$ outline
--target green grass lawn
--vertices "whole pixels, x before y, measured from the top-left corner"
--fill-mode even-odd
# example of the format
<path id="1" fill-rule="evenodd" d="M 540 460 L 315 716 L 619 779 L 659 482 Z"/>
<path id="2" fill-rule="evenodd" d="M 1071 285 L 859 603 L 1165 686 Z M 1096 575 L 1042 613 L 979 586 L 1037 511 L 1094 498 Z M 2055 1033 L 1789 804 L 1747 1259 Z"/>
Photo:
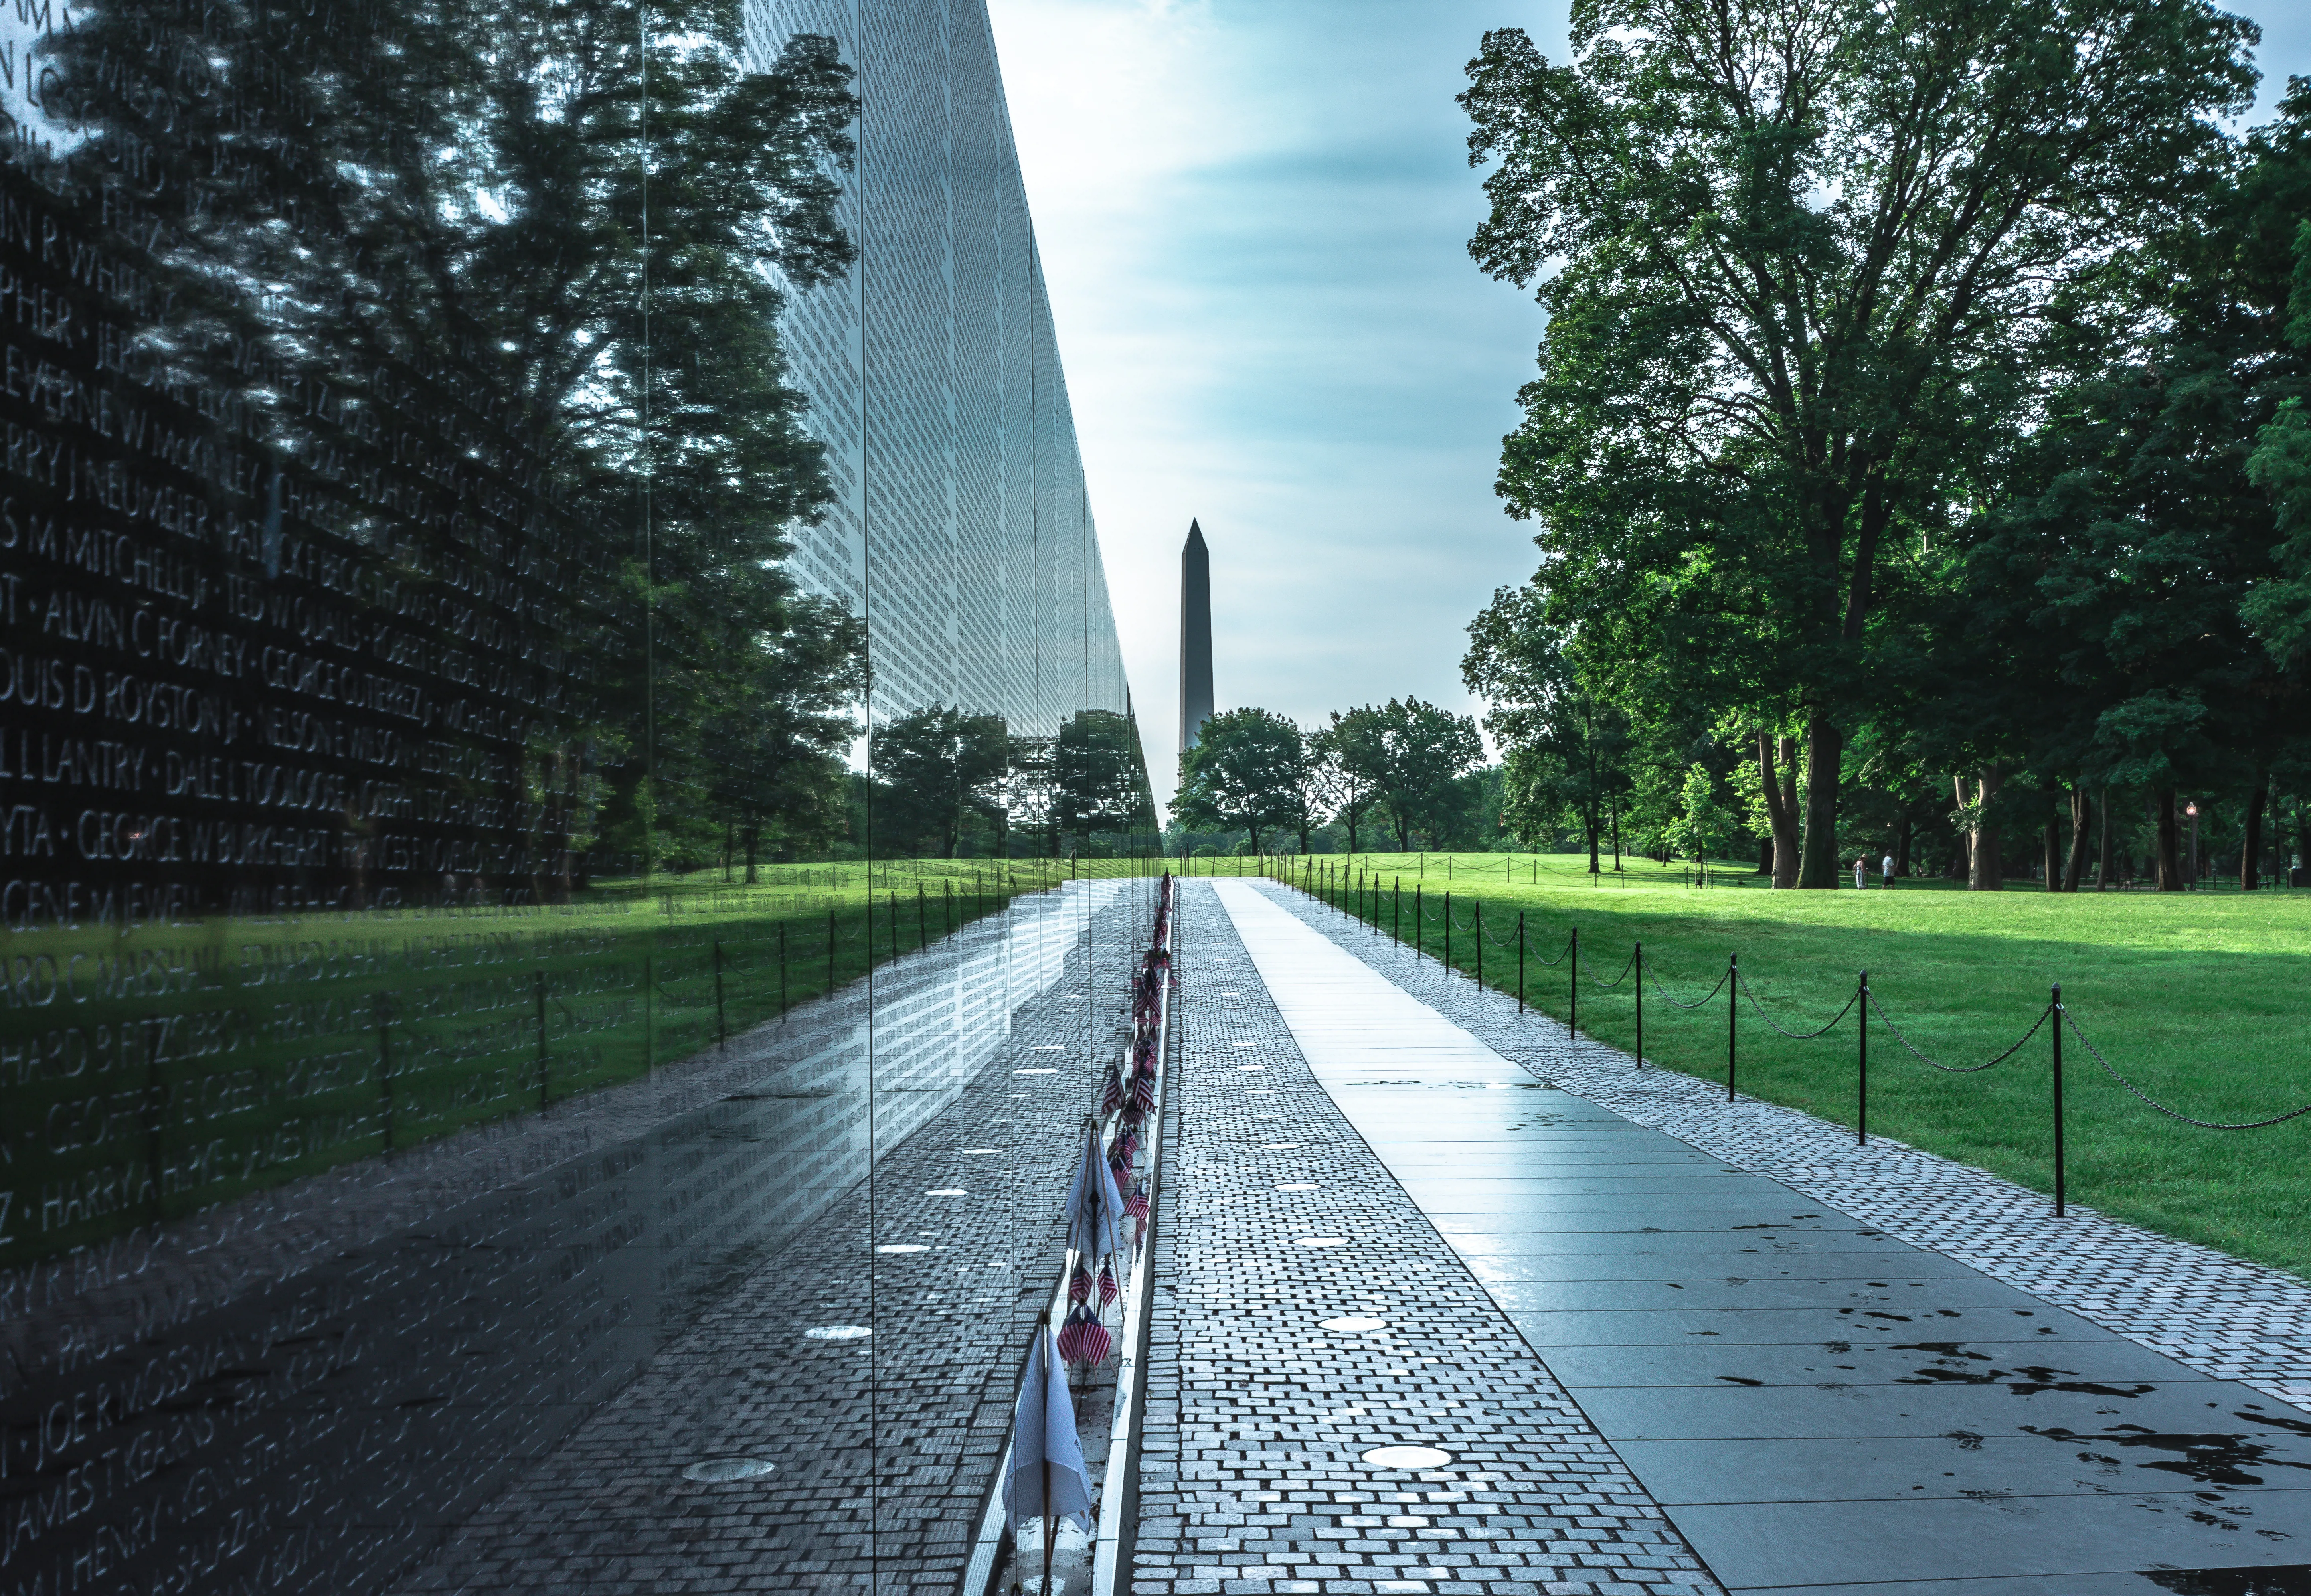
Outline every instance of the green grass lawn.
<path id="1" fill-rule="evenodd" d="M 1425 948 L 1442 955 L 1443 894 L 1451 893 L 1454 964 L 1473 971 L 1475 915 L 1482 906 L 1487 982 L 1513 990 L 1517 920 L 1524 920 L 1528 999 L 1560 1019 L 1567 1014 L 1567 966 L 1542 967 L 1580 928 L 1582 1029 L 1626 1049 L 1636 1040 L 1633 982 L 1603 992 L 1641 940 L 1651 977 L 1644 1014 L 1646 1060 L 1716 1081 L 1725 1078 L 1725 998 L 1688 1014 L 1661 1001 L 1658 990 L 1688 1002 L 1710 990 L 1734 953 L 1757 999 L 1787 1029 L 1809 1030 L 1837 1013 L 1865 968 L 1879 1004 L 1917 1047 L 1945 1064 L 1978 1064 L 2005 1050 L 2032 1025 L 2057 981 L 2071 1016 L 2115 1068 L 2152 1097 L 2202 1120 L 2263 1119 L 2311 1103 L 2311 891 L 2050 894 L 2029 885 L 1981 894 L 1940 883 L 1903 882 L 1889 891 L 1772 892 L 1759 885 L 1691 887 L 1686 869 L 1627 859 L 1622 876 L 1589 877 L 1584 856 L 1430 855 L 1335 858 L 1325 896 L 1354 908 L 1358 878 L 1384 884 L 1376 908 L 1387 927 L 1400 882 L 1402 937 L 1410 942 L 1416 890 L 1426 913 Z M 2064 1044 L 2069 1198 L 2167 1233 L 2311 1275 L 2311 1115 L 2270 1129 L 2217 1132 L 2183 1124 L 2141 1104 L 2071 1039 Z M 2047 1030 L 2001 1066 L 1976 1075 L 1940 1074 L 1910 1058 L 1874 1016 L 1870 1033 L 1870 1129 L 2052 1191 L 2051 1052 Z M 1857 1037 L 1853 1016 L 1820 1040 L 1801 1042 L 1776 1036 L 1744 999 L 1739 1019 L 1739 1089 L 1851 1126 L 1855 1119 Z"/>

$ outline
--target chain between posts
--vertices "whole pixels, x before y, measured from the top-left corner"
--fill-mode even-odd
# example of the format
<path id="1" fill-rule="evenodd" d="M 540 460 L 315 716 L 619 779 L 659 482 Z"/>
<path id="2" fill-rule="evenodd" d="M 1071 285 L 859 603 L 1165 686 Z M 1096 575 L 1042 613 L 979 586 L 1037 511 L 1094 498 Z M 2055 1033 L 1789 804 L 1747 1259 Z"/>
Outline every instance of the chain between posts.
<path id="1" fill-rule="evenodd" d="M 1792 1032 L 1782 1026 L 1765 1010 L 1745 977 L 1738 977 L 1741 993 L 1749 999 L 1751 1006 L 1770 1027 L 1783 1036 L 1794 1040 L 1810 1040 L 1819 1037 L 1836 1026 L 1854 1007 L 1860 997 L 1859 990 L 1830 1021 L 1815 1030 L 1805 1032 Z"/>
<path id="2" fill-rule="evenodd" d="M 2088 1050 L 2100 1067 L 2141 1102 L 2161 1113 L 2197 1128 L 2223 1131 L 2268 1128 L 2311 1114 L 2311 1103 L 2272 1117 L 2252 1121 L 2223 1122 L 2202 1121 L 2173 1109 L 2150 1097 L 2110 1065 L 2064 1007 L 2062 1021 Z"/>

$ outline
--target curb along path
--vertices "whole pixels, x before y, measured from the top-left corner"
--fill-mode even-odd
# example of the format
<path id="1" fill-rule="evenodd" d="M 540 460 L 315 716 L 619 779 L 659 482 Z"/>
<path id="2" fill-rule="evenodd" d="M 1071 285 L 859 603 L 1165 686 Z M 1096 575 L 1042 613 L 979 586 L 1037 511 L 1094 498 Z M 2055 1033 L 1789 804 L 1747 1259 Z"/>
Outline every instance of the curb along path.
<path id="1" fill-rule="evenodd" d="M 1139 1596 L 1249 1592 L 1464 1592 L 1518 1596 L 1556 1592 L 1696 1596 L 1718 1591 L 1661 1513 L 1310 1073 L 1209 882 L 1184 882 L 1181 1007 L 1184 1040 L 1166 1184 L 1170 1207 L 1154 1261 L 1158 1283 L 1131 1590 Z M 1364 1452 L 1408 1443 L 1447 1450 L 1450 1464 L 1417 1471 L 1365 1464 Z M 1374 1328 L 1324 1330 L 1322 1320 L 1383 1320 Z"/>
<path id="2" fill-rule="evenodd" d="M 1850 1131 L 1785 1108 L 1723 1101 L 1719 1088 L 1583 1041 L 1303 896 L 1269 884 L 1221 889 L 1260 968 L 1284 987 L 1283 1012 L 1326 1085 L 1727 1586 L 1744 1592 L 1871 1591 L 1881 1596 L 2096 1596 L 2122 1591 L 2267 1593 L 2311 1590 L 2311 1418 L 2272 1399 L 2303 1395 L 2299 1333 L 2311 1296 L 2303 1282 L 2085 1213 L 2055 1222 L 2036 1193 L 1894 1143 L 1855 1149 Z M 1542 1114 L 1522 1110 L 1513 1091 L 1455 1091 L 1466 1052 L 1564 1088 Z"/>

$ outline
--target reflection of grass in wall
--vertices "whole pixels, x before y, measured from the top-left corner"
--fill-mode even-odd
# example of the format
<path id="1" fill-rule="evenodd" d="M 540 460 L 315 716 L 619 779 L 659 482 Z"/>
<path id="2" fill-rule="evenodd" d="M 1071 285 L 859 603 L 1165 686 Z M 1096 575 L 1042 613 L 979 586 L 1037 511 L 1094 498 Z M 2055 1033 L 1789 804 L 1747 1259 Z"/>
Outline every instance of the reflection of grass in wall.
<path id="1" fill-rule="evenodd" d="M 1442 894 L 1452 892 L 1454 964 L 1472 971 L 1474 910 L 1482 905 L 1487 982 L 1513 990 L 1517 916 L 1525 917 L 1528 998 L 1553 1016 L 1566 1015 L 1567 968 L 1540 966 L 1581 929 L 1580 1026 L 1626 1050 L 1635 1042 L 1632 986 L 1601 992 L 1642 939 L 1648 972 L 1680 1000 L 1707 992 L 1734 952 L 1760 1002 L 1785 1027 L 1810 1030 L 1838 1011 L 1866 966 L 1878 1001 L 1918 1047 L 1944 1063 L 1978 1064 L 2007 1048 L 2028 1028 L 2058 981 L 2072 1016 L 2117 1068 L 2153 1097 L 2202 1120 L 2257 1120 L 2311 1103 L 2311 892 L 2049 894 L 2032 885 L 1982 894 L 1941 883 L 1903 881 L 1891 890 L 1802 892 L 1689 887 L 1683 871 L 1631 859 L 1620 881 L 1588 877 L 1585 856 L 1387 856 L 1354 861 L 1384 885 L 1377 907 L 1384 933 L 1400 877 L 1402 936 L 1410 942 L 1416 888 L 1427 916 L 1423 946 L 1443 954 Z M 2141 1105 L 2071 1037 L 2064 1042 L 2069 1191 L 2073 1199 L 2165 1232 L 2311 1274 L 2311 1116 L 2267 1129 L 2214 1132 L 2179 1123 Z M 1870 1033 L 1870 1129 L 2051 1191 L 2051 1042 L 2044 1030 L 2009 1062 L 1979 1075 L 1940 1074 L 1914 1060 L 1873 1016 Z M 1777 1037 L 1744 999 L 1739 1018 L 1739 1089 L 1851 1125 L 1855 1116 L 1857 1035 L 1853 1016 L 1818 1042 Z M 1647 990 L 1644 1014 L 1647 1060 L 1722 1082 L 1727 1056 L 1724 997 L 1687 1014 Z M 1353 908 L 1357 877 L 1336 859 L 1329 895 Z"/>
<path id="2" fill-rule="evenodd" d="M 19 934 L 8 939 L 9 1002 L 0 1013 L 0 1125 L 10 1158 L 0 1178 L 0 1263 L 20 1262 L 259 1189 L 635 1077 L 799 1005 L 1069 874 L 1066 861 L 929 860 L 789 868 L 754 889 L 701 879 L 615 885 L 570 906 L 296 915 L 111 931 Z M 1099 861 L 1101 876 L 1141 874 L 1139 861 Z"/>

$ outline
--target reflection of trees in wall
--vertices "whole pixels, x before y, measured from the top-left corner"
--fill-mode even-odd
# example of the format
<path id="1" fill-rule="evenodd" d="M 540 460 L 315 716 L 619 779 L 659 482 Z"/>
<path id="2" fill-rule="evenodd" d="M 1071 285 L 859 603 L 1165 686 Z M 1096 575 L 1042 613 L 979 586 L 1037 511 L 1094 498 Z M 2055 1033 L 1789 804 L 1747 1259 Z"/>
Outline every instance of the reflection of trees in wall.
<path id="1" fill-rule="evenodd" d="M 848 692 L 857 634 L 834 613 L 795 600 L 782 530 L 826 501 L 818 448 L 803 433 L 772 326 L 781 288 L 824 281 L 852 257 L 833 212 L 853 100 L 830 40 L 798 38 L 768 74 L 744 70 L 738 5 L 720 0 L 652 4 L 646 72 L 642 12 L 630 0 L 457 5 L 383 0 L 317 27 L 303 8 L 111 5 L 83 12 L 44 48 L 87 132 L 49 164 L 20 145 L 4 180 L 86 233 L 76 244 L 126 268 L 89 321 L 113 328 L 109 356 L 211 516 L 205 573 L 338 618 L 347 658 L 424 702 L 423 762 L 334 755 L 347 781 L 386 781 L 398 797 L 337 817 L 336 873 L 376 889 L 385 832 L 463 843 L 476 875 L 553 894 L 574 881 L 573 838 L 632 856 L 660 829 L 663 852 L 723 844 L 739 826 L 806 834 L 841 788 L 829 722 Z"/>
<path id="2" fill-rule="evenodd" d="M 1135 720 L 1127 715 L 1107 711 L 1079 711 L 1060 730 L 1052 751 L 1054 824 L 1081 839 L 1101 833 L 1153 831 L 1156 810 Z"/>
<path id="3" fill-rule="evenodd" d="M 954 857 L 972 819 L 1000 834 L 1003 815 L 1003 789 L 1014 751 L 1001 716 L 968 714 L 954 708 L 933 706 L 892 720 L 874 732 L 872 745 L 875 787 L 872 842 L 876 855 Z"/>

